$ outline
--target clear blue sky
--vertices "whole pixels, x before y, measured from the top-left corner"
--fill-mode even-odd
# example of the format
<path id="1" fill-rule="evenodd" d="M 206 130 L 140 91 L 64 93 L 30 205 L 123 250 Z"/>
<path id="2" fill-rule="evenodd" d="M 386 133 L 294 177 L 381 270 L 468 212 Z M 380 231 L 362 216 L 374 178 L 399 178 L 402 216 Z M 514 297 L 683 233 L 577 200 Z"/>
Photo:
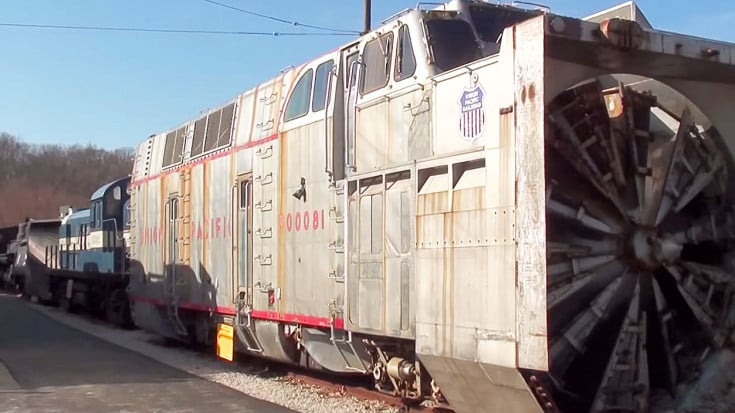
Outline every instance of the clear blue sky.
<path id="1" fill-rule="evenodd" d="M 216 106 L 290 65 L 295 65 L 336 47 L 352 37 L 261 37 L 247 36 L 70 31 L 0 27 L 0 129 L 31 143 L 93 144 L 107 148 L 136 145 L 150 134 L 170 128 L 210 107 Z M 306 30 L 212 5 L 200 0 L 0 0 L 0 23 L 15 23 L 143 27 L 246 31 L 283 31 Z M 714 0 L 706 2 L 643 0 L 638 3 L 654 26 L 662 29 L 735 42 L 735 7 L 727 0 Z M 299 22 L 359 31 L 362 27 L 362 0 L 217 0 L 241 8 Z M 554 12 L 581 17 L 622 2 L 618 0 L 535 0 L 551 7 Z M 416 0 L 373 0 L 373 25 L 397 10 L 415 6 Z"/>

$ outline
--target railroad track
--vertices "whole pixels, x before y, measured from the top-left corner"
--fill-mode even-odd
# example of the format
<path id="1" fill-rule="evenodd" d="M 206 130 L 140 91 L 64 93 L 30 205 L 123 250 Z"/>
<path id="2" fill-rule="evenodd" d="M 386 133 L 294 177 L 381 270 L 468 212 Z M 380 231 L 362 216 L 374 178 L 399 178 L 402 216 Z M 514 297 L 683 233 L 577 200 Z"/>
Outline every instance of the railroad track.
<path id="1" fill-rule="evenodd" d="M 335 379 L 329 376 L 307 371 L 302 371 L 290 370 L 285 373 L 286 379 L 300 385 L 306 385 L 316 387 L 323 391 L 325 395 L 332 397 L 337 396 L 346 397 L 353 397 L 360 400 L 367 401 L 377 401 L 389 406 L 396 408 L 402 413 L 453 413 L 453 410 L 447 406 L 421 406 L 378 391 L 370 388 L 370 380 L 362 378 L 352 379 Z"/>
<path id="2" fill-rule="evenodd" d="M 447 405 L 430 406 L 418 404 L 414 401 L 402 399 L 379 391 L 373 388 L 373 383 L 370 376 L 352 376 L 342 377 L 307 369 L 300 367 L 263 359 L 245 354 L 237 353 L 236 360 L 233 364 L 238 367 L 244 367 L 251 373 L 257 371 L 259 375 L 280 379 L 297 385 L 311 387 L 324 397 L 337 398 L 351 397 L 362 402 L 371 403 L 379 403 L 395 409 L 401 413 L 453 413 L 454 411 Z M 188 344 L 172 340 L 165 339 L 155 344 L 168 348 L 176 348 L 194 352 L 201 356 L 214 360 L 218 358 L 212 352 L 211 346 Z M 107 324 L 97 319 L 95 323 Z M 217 360 L 223 363 L 227 362 Z"/>
<path id="3" fill-rule="evenodd" d="M 364 402 L 376 402 L 396 409 L 401 413 L 451 413 L 455 412 L 448 406 L 431 406 L 419 405 L 416 401 L 406 400 L 381 392 L 373 388 L 373 383 L 370 376 L 353 376 L 341 377 L 282 363 L 265 360 L 245 354 L 238 354 L 236 364 L 240 366 L 246 366 L 251 369 L 260 370 L 272 377 L 280 377 L 283 381 L 287 381 L 300 386 L 309 386 L 325 397 L 333 397 L 338 398 L 351 397 Z M 169 346 L 177 346 L 193 350 L 201 354 L 213 358 L 217 358 L 211 352 L 211 348 L 203 346 L 183 345 L 177 343 L 169 342 Z"/>

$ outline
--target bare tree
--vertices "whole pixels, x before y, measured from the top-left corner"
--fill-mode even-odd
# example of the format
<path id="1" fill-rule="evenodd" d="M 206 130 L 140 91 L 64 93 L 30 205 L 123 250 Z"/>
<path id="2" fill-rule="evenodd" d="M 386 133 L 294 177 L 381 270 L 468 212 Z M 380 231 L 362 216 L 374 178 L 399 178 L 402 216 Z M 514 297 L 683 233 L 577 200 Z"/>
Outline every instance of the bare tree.
<path id="1" fill-rule="evenodd" d="M 62 205 L 71 205 L 76 208 L 84 208 L 89 206 L 89 197 L 96 189 L 108 182 L 130 174 L 132 169 L 133 148 L 124 148 L 107 150 L 90 145 L 73 145 L 69 146 L 53 145 L 31 145 L 20 141 L 10 134 L 0 132 L 0 227 L 17 224 L 26 217 L 39 218 L 57 217 L 58 207 Z"/>

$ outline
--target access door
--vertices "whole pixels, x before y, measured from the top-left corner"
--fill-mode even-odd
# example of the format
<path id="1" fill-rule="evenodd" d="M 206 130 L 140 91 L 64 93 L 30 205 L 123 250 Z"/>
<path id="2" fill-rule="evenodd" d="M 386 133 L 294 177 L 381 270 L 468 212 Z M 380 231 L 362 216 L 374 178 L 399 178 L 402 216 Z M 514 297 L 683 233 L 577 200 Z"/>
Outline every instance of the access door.
<path id="1" fill-rule="evenodd" d="M 236 190 L 237 196 L 234 197 L 236 213 L 236 230 L 233 232 L 236 234 L 235 259 L 236 266 L 234 271 L 236 288 L 232 289 L 237 294 L 234 298 L 236 302 L 246 305 L 252 305 L 252 266 L 253 236 L 253 213 L 252 190 L 252 175 L 248 174 L 239 177 Z"/>
<path id="2" fill-rule="evenodd" d="M 362 67 L 359 58 L 359 43 L 356 43 L 342 50 L 342 55 L 343 79 L 344 85 L 342 85 L 344 93 L 343 97 L 344 101 L 344 162 L 347 169 L 347 173 L 353 172 L 355 163 L 356 115 L 356 106 L 358 98 L 359 87 L 362 71 Z"/>

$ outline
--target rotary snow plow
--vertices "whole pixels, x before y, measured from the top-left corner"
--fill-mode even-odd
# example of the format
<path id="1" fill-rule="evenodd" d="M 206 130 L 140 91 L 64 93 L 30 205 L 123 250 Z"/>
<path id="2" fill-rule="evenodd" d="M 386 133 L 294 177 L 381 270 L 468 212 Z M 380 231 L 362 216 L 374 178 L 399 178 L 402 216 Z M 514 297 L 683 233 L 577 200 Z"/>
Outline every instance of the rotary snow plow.
<path id="1" fill-rule="evenodd" d="M 474 313 L 463 303 L 486 303 L 492 314 L 477 314 L 477 323 L 464 331 L 458 327 L 435 344 L 418 334 L 419 357 L 455 411 L 575 412 L 723 411 L 735 411 L 735 394 L 728 385 L 735 377 L 733 293 L 735 289 L 735 170 L 735 45 L 658 31 L 635 19 L 600 16 L 595 22 L 542 13 L 504 30 L 499 54 L 469 65 L 436 86 L 438 91 L 468 83 L 488 90 L 487 114 L 500 136 L 485 143 L 488 205 L 513 205 L 514 267 L 505 266 L 506 253 L 492 246 L 486 288 L 467 289 L 448 315 Z M 507 237 L 504 226 L 491 224 L 487 234 L 498 242 Z M 455 321 L 431 321 L 441 327 Z M 421 302 L 419 312 L 431 306 Z"/>
<path id="2" fill-rule="evenodd" d="M 519 361 L 535 370 L 547 363 L 547 374 L 525 374 L 542 408 L 573 412 L 708 411 L 717 405 L 704 403 L 709 398 L 720 399 L 720 409 L 735 406 L 735 397 L 727 392 L 734 365 L 732 354 L 734 329 L 735 237 L 733 149 L 735 133 L 735 48 L 731 45 L 643 29 L 637 22 L 611 18 L 598 23 L 547 16 L 518 25 L 515 31 L 516 117 L 516 151 L 519 209 L 545 204 L 544 217 L 520 213 L 520 269 L 527 248 L 543 228 L 546 238 L 546 326 L 531 316 L 542 298 L 521 292 L 522 324 L 530 335 L 540 333 L 531 326 L 546 327 L 546 360 L 519 353 Z M 533 283 L 519 274 L 520 290 L 532 291 Z M 533 263 L 534 255 L 527 250 L 526 259 Z"/>

